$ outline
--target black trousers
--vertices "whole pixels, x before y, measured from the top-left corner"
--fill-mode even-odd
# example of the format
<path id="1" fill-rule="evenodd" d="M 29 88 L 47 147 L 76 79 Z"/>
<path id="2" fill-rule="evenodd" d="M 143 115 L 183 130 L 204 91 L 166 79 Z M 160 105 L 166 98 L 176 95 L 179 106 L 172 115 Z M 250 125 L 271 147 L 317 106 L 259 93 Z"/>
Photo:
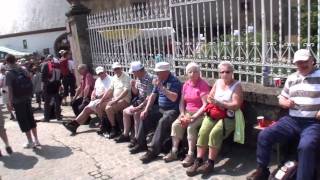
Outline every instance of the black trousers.
<path id="1" fill-rule="evenodd" d="M 75 115 L 78 116 L 89 103 L 91 101 L 83 101 L 83 97 L 79 97 L 81 98 L 76 99 L 73 101 L 71 103 L 72 108 Z"/>
<path id="2" fill-rule="evenodd" d="M 44 116 L 45 120 L 49 120 L 52 119 L 52 108 L 54 108 L 54 112 L 55 118 L 61 118 L 61 97 L 58 93 L 52 94 L 48 93 L 44 93 Z"/>
<path id="3" fill-rule="evenodd" d="M 63 93 L 63 97 L 67 97 L 70 94 L 71 97 L 75 96 L 76 82 L 75 76 L 74 75 L 70 73 L 70 74 L 62 78 L 62 84 L 64 89 Z"/>

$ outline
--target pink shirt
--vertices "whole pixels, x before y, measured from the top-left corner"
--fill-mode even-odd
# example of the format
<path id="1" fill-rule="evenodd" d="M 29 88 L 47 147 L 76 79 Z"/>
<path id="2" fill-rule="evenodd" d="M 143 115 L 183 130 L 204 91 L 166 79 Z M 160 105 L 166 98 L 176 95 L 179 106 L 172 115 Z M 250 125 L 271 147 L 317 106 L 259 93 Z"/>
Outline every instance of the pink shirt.
<path id="1" fill-rule="evenodd" d="M 206 81 L 202 79 L 199 79 L 199 80 L 195 86 L 193 86 L 190 80 L 186 81 L 183 86 L 182 92 L 186 107 L 186 110 L 190 112 L 195 112 L 202 106 L 202 102 L 201 97 L 209 93 L 210 88 Z"/>

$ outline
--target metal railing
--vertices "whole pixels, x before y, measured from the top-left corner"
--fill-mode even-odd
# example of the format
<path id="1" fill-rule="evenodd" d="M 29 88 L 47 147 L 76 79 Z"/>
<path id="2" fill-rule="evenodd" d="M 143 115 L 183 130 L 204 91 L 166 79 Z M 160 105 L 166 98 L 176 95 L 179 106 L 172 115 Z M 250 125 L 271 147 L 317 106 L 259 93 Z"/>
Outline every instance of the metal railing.
<path id="1" fill-rule="evenodd" d="M 200 63 L 203 77 L 212 78 L 218 78 L 217 65 L 223 60 L 231 61 L 235 67 L 235 78 L 247 82 L 270 84 L 272 77 L 285 77 L 294 71 L 294 67 L 292 63 L 294 53 L 297 49 L 306 48 L 310 50 L 318 62 L 320 54 L 320 0 L 169 0 L 162 0 L 131 7 L 127 7 L 88 15 L 88 25 L 93 64 L 96 66 L 101 65 L 109 69 L 114 61 L 119 61 L 128 68 L 131 61 L 140 60 L 150 71 L 158 61 L 167 61 L 171 63 L 172 67 L 177 75 L 185 75 L 185 65 L 192 61 Z"/>

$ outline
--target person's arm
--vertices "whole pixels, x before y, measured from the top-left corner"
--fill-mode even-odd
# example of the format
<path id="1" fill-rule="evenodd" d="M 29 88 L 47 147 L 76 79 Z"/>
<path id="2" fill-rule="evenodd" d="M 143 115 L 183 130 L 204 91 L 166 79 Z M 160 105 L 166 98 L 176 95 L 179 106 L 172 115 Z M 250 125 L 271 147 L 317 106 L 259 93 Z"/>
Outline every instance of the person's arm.
<path id="1" fill-rule="evenodd" d="M 279 104 L 282 108 L 286 109 L 293 108 L 295 105 L 294 101 L 293 101 L 288 98 L 281 95 L 278 96 L 279 100 Z"/>
<path id="2" fill-rule="evenodd" d="M 86 98 L 90 96 L 90 94 L 89 94 L 92 87 L 93 81 L 93 77 L 89 74 L 87 74 L 86 77 L 85 82 L 86 80 L 85 84 L 86 84 L 84 89 L 83 92 L 83 98 Z"/>
<path id="3" fill-rule="evenodd" d="M 216 87 L 216 83 L 215 83 L 209 93 L 207 97 L 207 102 L 210 103 L 214 103 L 213 99 L 214 99 Z"/>
<path id="4" fill-rule="evenodd" d="M 91 101 L 96 99 L 96 92 L 95 94 L 96 88 L 94 88 L 91 94 Z"/>
<path id="5" fill-rule="evenodd" d="M 192 122 L 200 116 L 202 115 L 205 108 L 207 104 L 207 95 L 204 95 L 201 97 L 202 105 L 198 110 L 198 111 L 191 116 L 191 122 Z"/>
<path id="6" fill-rule="evenodd" d="M 134 78 L 133 81 L 132 79 L 130 83 L 131 85 L 131 91 L 133 95 L 138 95 L 139 91 L 137 87 L 136 86 L 136 81 Z"/>
<path id="7" fill-rule="evenodd" d="M 178 93 L 174 92 L 169 90 L 163 86 L 162 85 L 160 89 L 163 93 L 170 101 L 175 102 L 178 98 Z"/>
<path id="8" fill-rule="evenodd" d="M 235 89 L 234 93 L 232 94 L 232 98 L 231 102 L 217 102 L 217 105 L 227 109 L 233 110 L 235 111 L 240 108 L 243 102 L 243 91 L 241 86 L 239 83 Z"/>
<path id="9" fill-rule="evenodd" d="M 186 112 L 185 111 L 185 104 L 184 100 L 183 96 L 184 98 L 184 94 L 183 91 L 180 99 L 179 106 L 180 115 L 184 116 Z"/>
<path id="10" fill-rule="evenodd" d="M 141 112 L 140 119 L 143 120 L 145 119 L 147 115 L 149 110 L 150 110 L 156 99 L 158 94 L 154 93 L 153 92 L 148 100 L 147 104 L 143 111 Z"/>

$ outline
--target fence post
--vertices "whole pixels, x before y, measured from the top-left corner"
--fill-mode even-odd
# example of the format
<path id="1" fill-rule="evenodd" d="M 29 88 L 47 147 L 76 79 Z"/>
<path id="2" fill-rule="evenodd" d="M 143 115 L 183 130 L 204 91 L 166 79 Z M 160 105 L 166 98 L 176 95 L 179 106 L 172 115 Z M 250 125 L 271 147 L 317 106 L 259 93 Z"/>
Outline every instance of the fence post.
<path id="1" fill-rule="evenodd" d="M 261 29 L 262 40 L 261 45 L 262 49 L 261 50 L 262 74 L 262 83 L 264 86 L 268 86 L 270 83 L 269 77 L 270 69 L 268 66 L 265 66 L 266 62 L 266 44 L 267 46 L 266 39 L 266 25 L 265 8 L 265 1 L 263 0 L 261 0 L 261 25 L 262 31 Z"/>

